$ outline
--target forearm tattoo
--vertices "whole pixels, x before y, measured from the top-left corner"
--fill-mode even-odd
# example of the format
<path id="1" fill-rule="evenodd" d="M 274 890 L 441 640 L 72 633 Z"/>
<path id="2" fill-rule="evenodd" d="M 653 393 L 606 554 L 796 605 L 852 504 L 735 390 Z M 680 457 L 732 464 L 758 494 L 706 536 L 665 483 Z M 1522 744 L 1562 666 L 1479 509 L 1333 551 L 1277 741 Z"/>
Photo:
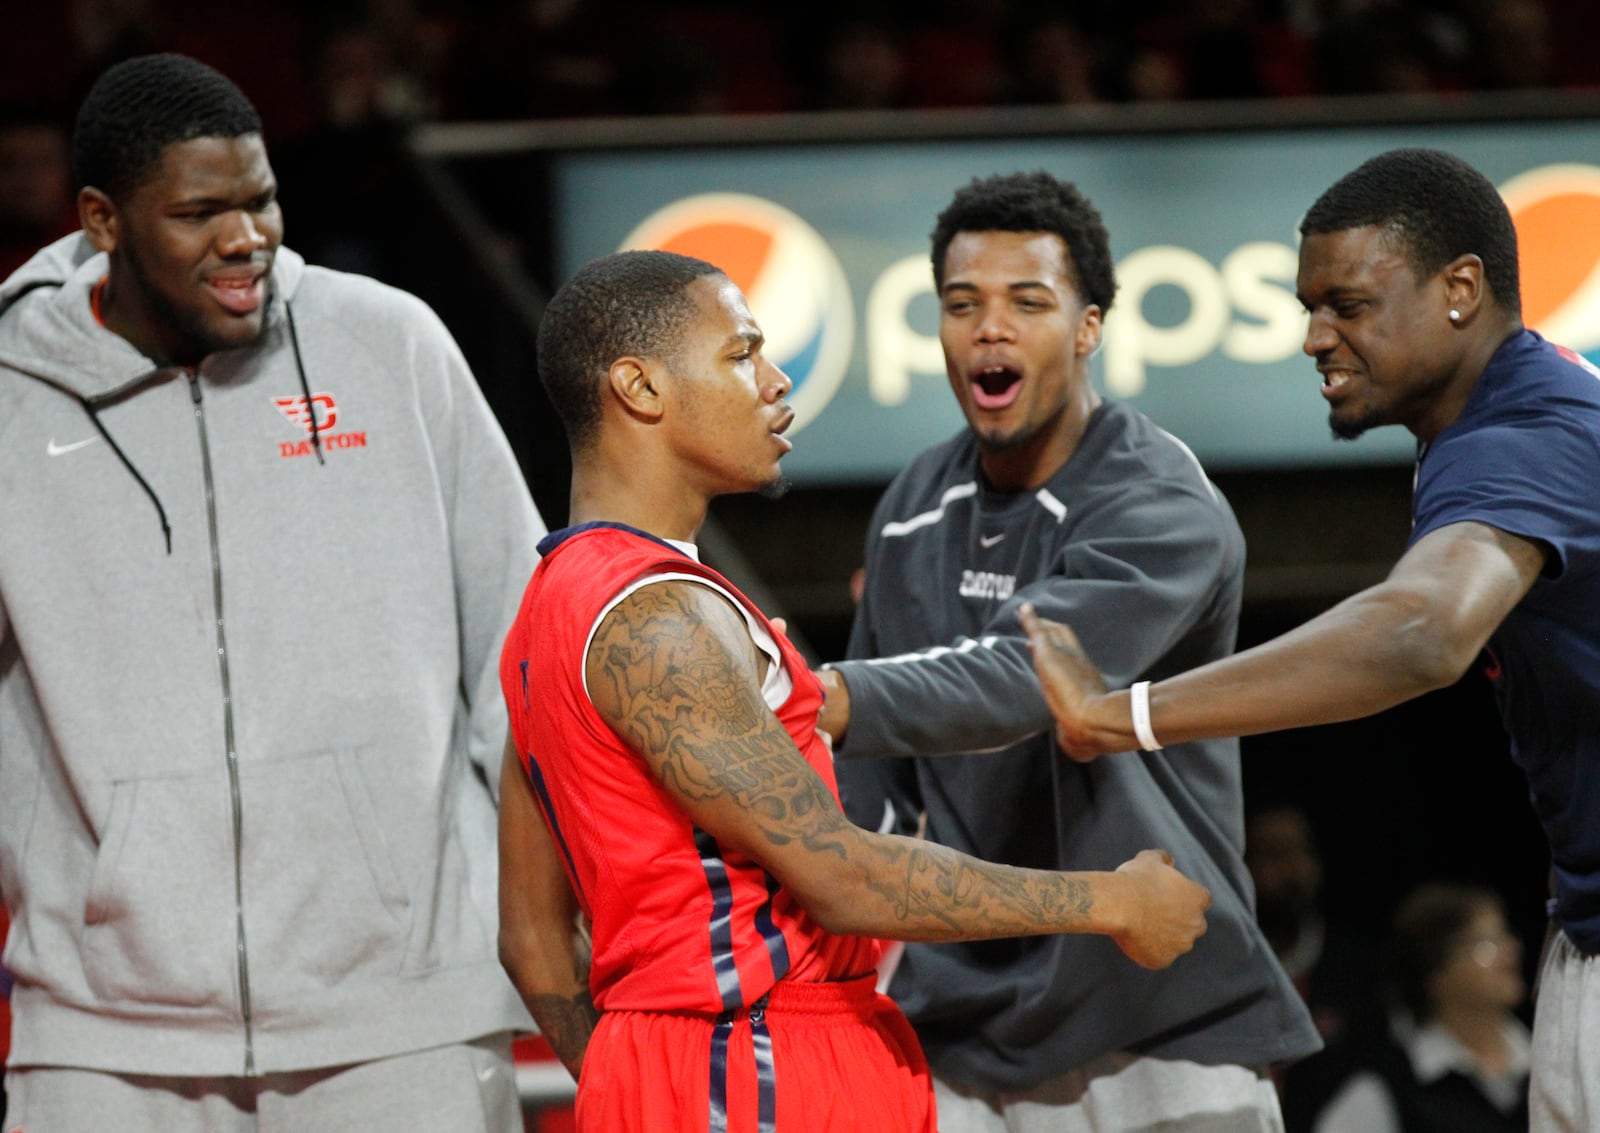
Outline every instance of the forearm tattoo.
<path id="1" fill-rule="evenodd" d="M 1084 879 L 1040 871 L 1026 871 L 973 858 L 935 843 L 915 844 L 904 856 L 904 864 L 896 873 L 877 881 L 869 873 L 866 884 L 889 902 L 897 921 L 911 923 L 935 921 L 949 929 L 951 937 L 1018 935 L 1071 928 L 1087 922 L 1093 910 L 1093 887 Z M 882 856 L 896 862 L 900 855 L 891 851 Z"/>
<path id="2" fill-rule="evenodd" d="M 526 1003 L 538 1026 L 540 1032 L 560 1060 L 576 1078 L 580 1071 L 583 1058 L 599 1016 L 588 990 L 584 989 L 571 997 L 552 994 L 537 994 L 527 997 Z"/>
<path id="3" fill-rule="evenodd" d="M 704 596 L 684 593 L 694 585 L 663 583 L 635 590 L 610 616 L 590 647 L 591 694 L 602 715 L 649 761 L 668 790 L 689 803 L 730 800 L 753 818 L 762 838 L 774 848 L 799 843 L 810 851 L 835 857 L 861 876 L 864 897 L 880 896 L 865 912 L 878 928 L 858 930 L 911 939 L 979 938 L 1067 930 L 1084 925 L 1093 908 L 1093 886 L 1079 878 L 988 863 L 933 844 L 861 832 L 845 817 L 831 793 L 796 748 L 795 742 L 761 701 L 753 651 L 740 655 L 703 613 Z"/>

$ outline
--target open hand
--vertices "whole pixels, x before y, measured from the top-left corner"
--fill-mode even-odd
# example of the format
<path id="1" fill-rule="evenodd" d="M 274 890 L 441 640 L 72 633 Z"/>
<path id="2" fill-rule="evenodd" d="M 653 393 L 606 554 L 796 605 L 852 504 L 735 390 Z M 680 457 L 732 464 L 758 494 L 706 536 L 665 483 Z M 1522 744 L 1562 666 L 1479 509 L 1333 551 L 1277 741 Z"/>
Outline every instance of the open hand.
<path id="1" fill-rule="evenodd" d="M 1212 905 L 1210 891 L 1174 869 L 1172 856 L 1164 850 L 1145 850 L 1118 868 L 1117 872 L 1136 882 L 1137 888 L 1133 914 L 1128 930 L 1113 935 L 1113 940 L 1134 962 L 1147 969 L 1163 968 L 1192 949 L 1196 939 L 1206 931 L 1205 911 Z"/>
<path id="2" fill-rule="evenodd" d="M 1063 624 L 1040 617 L 1031 603 L 1024 603 L 1019 610 L 1020 622 L 1030 641 L 1035 668 L 1046 700 L 1057 723 L 1057 739 L 1064 752 L 1076 760 L 1087 762 L 1103 753 L 1103 748 L 1095 742 L 1088 724 L 1088 711 L 1091 700 L 1106 692 L 1105 679 L 1089 660 L 1072 630 Z"/>

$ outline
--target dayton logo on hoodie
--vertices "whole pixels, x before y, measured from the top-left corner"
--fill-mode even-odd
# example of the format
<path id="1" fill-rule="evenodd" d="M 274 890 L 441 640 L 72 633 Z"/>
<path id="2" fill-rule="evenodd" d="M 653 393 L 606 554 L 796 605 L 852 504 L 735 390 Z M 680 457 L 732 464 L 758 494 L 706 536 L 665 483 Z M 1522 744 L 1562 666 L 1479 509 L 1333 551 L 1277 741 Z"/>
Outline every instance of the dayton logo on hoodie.
<path id="1" fill-rule="evenodd" d="M 366 431 L 335 433 L 331 431 L 338 420 L 339 411 L 335 398 L 328 392 L 317 392 L 308 399 L 303 396 L 273 397 L 273 403 L 289 422 L 305 432 L 307 439 L 279 442 L 280 457 L 288 458 L 312 455 L 315 451 L 311 438 L 314 412 L 317 440 L 324 451 L 367 447 Z"/>

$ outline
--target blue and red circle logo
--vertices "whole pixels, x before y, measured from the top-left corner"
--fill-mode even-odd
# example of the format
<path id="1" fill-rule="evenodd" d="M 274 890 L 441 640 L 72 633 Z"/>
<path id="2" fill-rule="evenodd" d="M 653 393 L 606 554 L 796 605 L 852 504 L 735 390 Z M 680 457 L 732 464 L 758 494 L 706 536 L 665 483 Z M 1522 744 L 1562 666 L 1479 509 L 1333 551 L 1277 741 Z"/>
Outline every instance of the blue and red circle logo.
<path id="1" fill-rule="evenodd" d="M 1500 190 L 1511 213 L 1518 234 L 1523 321 L 1552 342 L 1582 354 L 1592 361 L 1600 361 L 1600 167 L 1569 163 L 1536 167 L 1508 181 Z"/>
<path id="2" fill-rule="evenodd" d="M 737 193 L 708 193 L 682 199 L 653 212 L 626 237 L 619 250 L 664 250 L 698 258 L 716 265 L 744 292 L 751 310 L 766 335 L 765 354 L 789 375 L 794 387 L 788 400 L 796 415 L 791 435 L 814 419 L 834 395 L 848 367 L 854 336 L 853 302 L 842 264 L 822 236 L 796 214 L 763 198 Z"/>

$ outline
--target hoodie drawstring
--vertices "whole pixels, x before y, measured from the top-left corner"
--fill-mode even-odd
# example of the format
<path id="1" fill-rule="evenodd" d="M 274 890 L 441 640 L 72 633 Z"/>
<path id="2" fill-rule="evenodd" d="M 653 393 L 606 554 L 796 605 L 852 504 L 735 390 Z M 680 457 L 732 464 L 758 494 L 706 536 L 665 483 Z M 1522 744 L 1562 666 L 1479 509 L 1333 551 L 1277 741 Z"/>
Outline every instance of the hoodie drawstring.
<path id="1" fill-rule="evenodd" d="M 99 434 L 108 444 L 148 496 L 157 510 L 168 554 L 172 554 L 172 532 L 164 507 L 152 487 L 111 435 L 99 418 L 94 403 L 86 397 L 76 396 Z M 312 399 L 292 311 L 286 300 L 285 309 L 293 354 L 309 417 L 313 445 L 319 464 L 325 465 L 320 439 L 316 407 Z"/>
<path id="2" fill-rule="evenodd" d="M 93 404 L 86 398 L 77 398 L 101 437 L 105 440 L 146 493 L 156 508 L 165 539 L 167 554 L 172 555 L 172 538 L 171 529 L 163 505 L 151 486 L 117 443 L 100 420 Z"/>
<path id="3" fill-rule="evenodd" d="M 319 464 L 325 464 L 321 447 L 316 405 L 313 401 L 303 361 L 291 305 L 285 300 L 284 306 L 293 352 L 310 422 L 312 442 Z"/>

